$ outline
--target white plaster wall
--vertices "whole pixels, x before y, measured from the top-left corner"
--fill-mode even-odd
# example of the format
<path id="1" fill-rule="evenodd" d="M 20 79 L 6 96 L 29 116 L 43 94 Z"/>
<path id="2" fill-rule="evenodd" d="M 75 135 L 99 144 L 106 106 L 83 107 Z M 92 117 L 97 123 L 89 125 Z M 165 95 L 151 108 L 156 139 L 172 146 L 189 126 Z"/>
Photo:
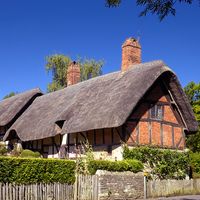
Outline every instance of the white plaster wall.
<path id="1" fill-rule="evenodd" d="M 95 159 L 110 160 L 114 161 L 117 160 L 123 160 L 123 149 L 121 145 L 115 145 L 117 146 L 112 146 L 112 152 L 110 155 L 107 151 L 107 147 L 104 146 L 94 147 L 93 151 Z"/>

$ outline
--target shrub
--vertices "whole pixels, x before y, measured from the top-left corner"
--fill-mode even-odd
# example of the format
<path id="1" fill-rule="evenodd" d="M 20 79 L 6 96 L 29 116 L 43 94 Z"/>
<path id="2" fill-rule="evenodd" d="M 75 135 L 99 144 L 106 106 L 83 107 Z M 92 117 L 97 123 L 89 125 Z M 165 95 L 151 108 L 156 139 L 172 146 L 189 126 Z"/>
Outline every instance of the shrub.
<path id="1" fill-rule="evenodd" d="M 115 161 L 97 160 L 92 160 L 94 161 L 90 161 L 88 165 L 88 169 L 90 173 L 91 174 L 95 174 L 97 170 L 117 171 L 120 172 L 126 171 L 130 171 L 135 173 L 143 170 L 143 165 L 140 161 L 136 160 L 131 160 Z"/>
<path id="2" fill-rule="evenodd" d="M 194 179 L 195 178 L 199 178 L 200 176 L 200 153 L 191 153 L 190 156 L 190 161 L 192 169 Z"/>
<path id="3" fill-rule="evenodd" d="M 173 178 L 177 179 L 181 179 L 185 178 L 189 165 L 189 154 L 187 153 L 179 152 L 170 150 L 154 148 L 141 146 L 142 147 L 138 147 L 131 149 L 127 147 L 124 148 L 124 152 L 123 155 L 124 159 L 137 159 L 144 163 L 147 167 L 151 169 L 151 173 L 154 178 L 157 177 L 161 179 L 169 179 Z"/>
<path id="4" fill-rule="evenodd" d="M 64 160 L 48 159 L 26 158 L 1 157 L 0 158 L 0 182 L 9 183 L 25 184 L 38 183 L 51 183 L 55 182 L 72 184 L 75 180 L 75 162 L 73 161 Z"/>
<path id="5" fill-rule="evenodd" d="M 6 148 L 5 144 L 0 143 L 0 155 L 6 155 L 8 151 Z"/>
<path id="6" fill-rule="evenodd" d="M 78 174 L 82 174 L 86 175 L 90 174 L 88 167 L 88 163 L 89 165 L 90 161 L 93 161 L 94 159 L 94 155 L 92 147 L 89 143 L 87 139 L 86 142 L 82 143 L 81 145 L 81 149 L 82 149 L 84 154 L 86 155 L 84 156 L 83 157 L 80 153 L 79 156 L 77 157 L 76 164 L 76 171 Z"/>
<path id="7" fill-rule="evenodd" d="M 41 156 L 42 155 L 38 152 L 34 152 L 30 150 L 26 149 L 25 150 L 24 149 L 20 155 L 20 157 L 24 158 L 28 157 L 27 158 L 29 157 L 30 158 L 40 158 Z"/>

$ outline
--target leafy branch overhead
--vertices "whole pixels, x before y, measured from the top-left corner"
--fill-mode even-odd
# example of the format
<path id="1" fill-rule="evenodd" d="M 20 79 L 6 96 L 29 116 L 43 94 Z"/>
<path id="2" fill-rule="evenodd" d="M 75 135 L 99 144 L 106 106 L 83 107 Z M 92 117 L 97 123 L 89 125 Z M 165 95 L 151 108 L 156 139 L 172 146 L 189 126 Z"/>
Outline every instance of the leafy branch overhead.
<path id="1" fill-rule="evenodd" d="M 145 16 L 149 13 L 155 14 L 158 15 L 159 19 L 162 20 L 167 16 L 170 14 L 174 15 L 176 14 L 176 10 L 175 7 L 177 3 L 182 3 L 191 4 L 195 1 L 193 0 L 156 0 L 137 0 L 136 2 L 137 6 L 141 6 L 145 8 L 143 10 L 140 14 L 140 16 Z M 123 2 L 120 0 L 106 0 L 106 5 L 109 7 L 117 7 Z"/>
<path id="2" fill-rule="evenodd" d="M 67 71 L 68 67 L 72 61 L 72 59 L 68 56 L 61 54 L 55 54 L 46 57 L 46 68 L 47 72 L 51 72 L 53 77 L 53 78 L 52 82 L 48 85 L 48 92 L 56 91 L 65 87 L 67 87 Z M 88 80 L 86 79 L 92 78 L 98 76 L 102 74 L 102 67 L 104 63 L 102 60 L 97 61 L 93 59 L 85 59 L 79 58 L 78 61 L 79 65 L 80 63 L 81 73 L 81 81 Z"/>

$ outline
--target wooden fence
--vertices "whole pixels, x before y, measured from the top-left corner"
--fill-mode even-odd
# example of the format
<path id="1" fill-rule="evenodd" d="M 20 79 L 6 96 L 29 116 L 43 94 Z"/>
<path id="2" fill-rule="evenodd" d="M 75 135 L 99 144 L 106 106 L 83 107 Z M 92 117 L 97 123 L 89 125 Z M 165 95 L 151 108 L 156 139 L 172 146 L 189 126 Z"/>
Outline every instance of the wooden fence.
<path id="1" fill-rule="evenodd" d="M 76 181 L 74 185 L 62 184 L 58 183 L 46 184 L 37 184 L 25 185 L 7 184 L 9 183 L 4 184 L 0 183 L 0 200 L 97 200 L 98 198 L 98 180 L 97 176 L 86 176 L 80 175 L 76 177 Z"/>
<path id="2" fill-rule="evenodd" d="M 185 195 L 200 194 L 200 179 L 192 179 L 188 180 L 184 179 L 185 180 L 156 180 L 148 181 L 147 186 L 147 196 L 150 197 L 162 197 L 180 195 Z"/>
<path id="3" fill-rule="evenodd" d="M 91 176 L 91 175 L 80 175 L 76 177 L 76 181 L 74 185 L 74 200 L 97 200 L 98 198 L 98 176 L 96 175 Z"/>

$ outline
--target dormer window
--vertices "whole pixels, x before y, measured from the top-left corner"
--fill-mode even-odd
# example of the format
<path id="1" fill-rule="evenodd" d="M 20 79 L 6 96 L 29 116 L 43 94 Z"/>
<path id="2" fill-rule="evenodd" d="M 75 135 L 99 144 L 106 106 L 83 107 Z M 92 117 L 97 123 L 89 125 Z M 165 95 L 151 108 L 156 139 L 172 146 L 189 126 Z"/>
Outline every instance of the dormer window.
<path id="1" fill-rule="evenodd" d="M 153 105 L 150 110 L 150 118 L 153 119 L 162 120 L 163 118 L 163 107 L 160 105 Z"/>

